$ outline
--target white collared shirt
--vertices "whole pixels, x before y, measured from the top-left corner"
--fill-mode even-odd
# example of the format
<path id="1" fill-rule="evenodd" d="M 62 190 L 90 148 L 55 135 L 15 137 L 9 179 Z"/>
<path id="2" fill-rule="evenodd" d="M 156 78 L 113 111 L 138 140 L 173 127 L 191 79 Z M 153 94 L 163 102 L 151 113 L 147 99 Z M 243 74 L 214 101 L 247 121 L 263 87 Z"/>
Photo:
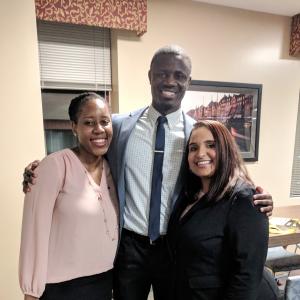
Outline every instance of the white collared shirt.
<path id="1" fill-rule="evenodd" d="M 148 223 L 150 202 L 152 174 L 156 133 L 156 121 L 160 114 L 151 105 L 143 114 L 138 121 L 129 138 L 125 155 L 125 179 L 126 193 L 125 198 L 124 227 L 139 234 L 148 236 Z M 168 222 L 172 207 L 171 198 L 174 192 L 175 186 L 180 170 L 185 145 L 184 126 L 182 110 L 180 109 L 167 115 L 168 123 L 164 124 L 165 130 L 165 145 L 163 167 L 163 174 L 160 217 L 160 234 L 166 234 Z"/>

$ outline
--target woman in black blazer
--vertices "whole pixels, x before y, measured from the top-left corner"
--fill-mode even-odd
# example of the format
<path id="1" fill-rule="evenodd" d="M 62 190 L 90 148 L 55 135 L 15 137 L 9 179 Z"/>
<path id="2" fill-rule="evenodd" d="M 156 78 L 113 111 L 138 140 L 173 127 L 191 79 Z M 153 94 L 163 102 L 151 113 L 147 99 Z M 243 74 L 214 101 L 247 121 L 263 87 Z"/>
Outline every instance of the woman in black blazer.
<path id="1" fill-rule="evenodd" d="M 258 208 L 253 205 L 254 186 L 248 174 L 232 136 L 224 125 L 216 121 L 202 121 L 194 125 L 187 147 L 187 158 L 186 163 L 188 167 L 184 190 L 176 204 L 169 223 L 168 238 L 174 262 L 174 295 L 170 298 L 181 300 L 256 300 L 262 275 L 268 245 L 268 220 L 265 214 L 260 213 Z"/>

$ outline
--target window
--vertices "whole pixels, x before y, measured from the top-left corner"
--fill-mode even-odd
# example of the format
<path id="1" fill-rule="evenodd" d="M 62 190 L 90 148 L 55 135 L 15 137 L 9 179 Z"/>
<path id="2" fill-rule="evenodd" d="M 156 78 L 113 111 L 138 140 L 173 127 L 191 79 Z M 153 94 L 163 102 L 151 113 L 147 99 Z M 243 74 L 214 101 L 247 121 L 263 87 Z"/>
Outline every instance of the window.
<path id="1" fill-rule="evenodd" d="M 296 133 L 294 151 L 293 165 L 292 174 L 291 186 L 290 193 L 290 197 L 300 197 L 300 98 L 299 96 L 298 113 L 297 122 Z"/>
<path id="2" fill-rule="evenodd" d="M 76 141 L 72 134 L 68 114 L 68 107 L 71 99 L 83 91 L 92 91 L 96 92 L 110 100 L 111 82 L 111 61 L 110 30 L 105 28 L 40 21 L 37 22 L 38 33 L 39 54 L 40 64 L 40 78 L 41 82 L 44 125 L 47 154 L 68 147 L 73 147 Z"/>
<path id="3" fill-rule="evenodd" d="M 39 47 L 41 88 L 86 90 L 111 90 L 111 73 L 110 38 L 110 30 L 108 29 L 90 26 L 68 24 L 38 21 L 38 39 Z"/>

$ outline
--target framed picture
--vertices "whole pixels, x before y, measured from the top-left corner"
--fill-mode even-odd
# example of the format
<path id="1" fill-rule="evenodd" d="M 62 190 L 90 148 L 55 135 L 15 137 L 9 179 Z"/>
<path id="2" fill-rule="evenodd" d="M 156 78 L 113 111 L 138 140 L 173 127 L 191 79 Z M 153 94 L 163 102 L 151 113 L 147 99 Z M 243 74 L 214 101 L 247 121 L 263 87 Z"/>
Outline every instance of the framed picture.
<path id="1" fill-rule="evenodd" d="M 211 119 L 223 122 L 230 131 L 240 149 L 242 156 L 245 161 L 258 161 L 259 134 L 260 112 L 261 103 L 262 85 L 258 84 L 233 83 L 229 82 L 204 81 L 192 80 L 189 89 L 188 89 L 182 102 L 183 111 L 196 120 Z"/>

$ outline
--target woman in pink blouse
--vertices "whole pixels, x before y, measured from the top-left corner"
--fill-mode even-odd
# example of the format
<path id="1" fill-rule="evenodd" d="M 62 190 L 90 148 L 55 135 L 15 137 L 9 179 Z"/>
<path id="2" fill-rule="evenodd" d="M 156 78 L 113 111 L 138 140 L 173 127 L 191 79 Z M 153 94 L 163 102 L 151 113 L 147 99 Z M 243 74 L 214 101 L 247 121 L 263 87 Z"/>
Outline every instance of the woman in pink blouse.
<path id="1" fill-rule="evenodd" d="M 73 99 L 69 107 L 69 114 L 74 135 L 78 138 L 78 146 L 73 149 L 66 149 L 53 153 L 45 158 L 39 165 L 36 171 L 38 178 L 37 183 L 31 187 L 31 192 L 26 194 L 24 205 L 19 269 L 20 284 L 26 300 L 38 299 L 45 300 L 83 300 L 111 300 L 112 294 L 112 269 L 118 241 L 117 197 L 108 164 L 103 155 L 107 152 L 112 136 L 112 124 L 108 106 L 105 100 L 95 93 L 84 93 Z"/>

